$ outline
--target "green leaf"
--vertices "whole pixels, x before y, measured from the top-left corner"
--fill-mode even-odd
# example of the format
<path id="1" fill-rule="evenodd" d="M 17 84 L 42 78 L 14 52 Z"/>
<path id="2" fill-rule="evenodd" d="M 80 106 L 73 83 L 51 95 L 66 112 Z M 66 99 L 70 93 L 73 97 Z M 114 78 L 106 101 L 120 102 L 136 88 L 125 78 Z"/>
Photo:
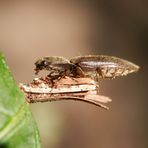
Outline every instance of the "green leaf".
<path id="1" fill-rule="evenodd" d="M 39 134 L 38 131 L 37 127 L 30 111 L 29 106 L 26 101 L 25 99 L 25 95 L 23 94 L 14 80 L 5 62 L 3 55 L 0 52 L 0 148 L 39 148 L 41 147 Z"/>

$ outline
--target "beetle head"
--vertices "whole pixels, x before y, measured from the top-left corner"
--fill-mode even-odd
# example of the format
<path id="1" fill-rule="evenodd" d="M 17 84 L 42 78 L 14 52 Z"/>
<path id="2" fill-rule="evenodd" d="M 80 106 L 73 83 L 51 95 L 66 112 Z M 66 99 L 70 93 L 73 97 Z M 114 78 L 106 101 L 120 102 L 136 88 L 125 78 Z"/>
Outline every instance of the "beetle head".
<path id="1" fill-rule="evenodd" d="M 47 68 L 48 65 L 50 64 L 48 60 L 46 59 L 40 59 L 35 62 L 35 66 L 36 66 L 34 70 L 35 70 L 35 74 L 38 74 L 39 71 Z"/>

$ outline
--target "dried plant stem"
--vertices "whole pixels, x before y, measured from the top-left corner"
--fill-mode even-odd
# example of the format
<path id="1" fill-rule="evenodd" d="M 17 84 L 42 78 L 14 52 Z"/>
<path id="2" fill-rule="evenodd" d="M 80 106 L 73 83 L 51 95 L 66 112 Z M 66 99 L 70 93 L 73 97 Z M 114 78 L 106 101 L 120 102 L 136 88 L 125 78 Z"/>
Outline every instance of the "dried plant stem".
<path id="1" fill-rule="evenodd" d="M 111 102 L 111 99 L 107 97 L 99 95 L 98 94 L 99 91 L 98 90 L 99 87 L 97 83 L 93 80 L 89 78 L 74 78 L 66 77 L 54 83 L 52 86 L 50 82 L 49 84 L 49 80 L 41 78 L 34 79 L 32 83 L 28 84 L 20 84 L 20 87 L 26 95 L 26 98 L 27 102 L 31 103 L 40 102 L 57 101 L 60 100 L 76 100 L 86 102 L 100 107 L 106 109 L 108 109 L 108 107 L 100 103 L 104 103 Z"/>

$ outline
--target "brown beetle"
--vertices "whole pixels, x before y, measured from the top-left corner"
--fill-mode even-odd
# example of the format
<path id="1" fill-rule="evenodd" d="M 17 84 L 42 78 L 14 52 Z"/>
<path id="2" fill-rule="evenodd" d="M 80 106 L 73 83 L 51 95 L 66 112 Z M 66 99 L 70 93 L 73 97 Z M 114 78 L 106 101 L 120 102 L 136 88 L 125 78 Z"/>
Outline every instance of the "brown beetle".
<path id="1" fill-rule="evenodd" d="M 134 72 L 138 71 L 139 67 L 140 66 L 134 65 L 136 64 L 130 62 L 116 57 L 103 55 L 87 55 L 85 56 L 81 56 L 75 57 L 70 60 L 70 62 L 80 67 L 85 74 L 85 76 L 91 77 L 92 78 L 98 80 L 98 78 L 115 78 L 117 76 L 123 76 L 128 74 Z"/>
<path id="2" fill-rule="evenodd" d="M 123 76 L 128 74 L 134 72 L 138 71 L 139 67 L 133 63 L 130 62 L 116 57 L 103 55 L 87 55 L 85 56 L 80 56 L 72 58 L 70 61 L 62 57 L 53 56 L 51 57 L 44 57 L 38 60 L 37 61 L 35 64 L 36 68 L 35 69 L 37 75 L 40 70 L 45 70 L 49 71 L 48 79 L 49 77 L 52 81 L 53 80 L 64 77 L 65 76 L 76 77 L 90 77 L 98 81 L 98 78 L 114 78 L 117 76 Z"/>

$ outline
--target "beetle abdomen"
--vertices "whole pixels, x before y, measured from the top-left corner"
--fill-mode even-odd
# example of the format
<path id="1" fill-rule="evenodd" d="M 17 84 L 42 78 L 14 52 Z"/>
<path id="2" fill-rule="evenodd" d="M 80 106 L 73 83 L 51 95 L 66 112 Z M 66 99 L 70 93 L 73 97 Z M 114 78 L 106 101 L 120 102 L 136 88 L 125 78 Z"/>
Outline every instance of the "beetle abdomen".
<path id="1" fill-rule="evenodd" d="M 76 57 L 70 60 L 71 63 L 75 64 L 81 68 L 84 72 L 86 75 L 90 76 L 94 75 L 94 73 L 98 74 L 99 77 L 106 78 L 113 78 L 117 76 L 121 76 L 126 75 L 130 73 L 135 72 L 139 69 L 139 66 L 135 65 L 135 64 L 130 62 L 116 57 L 100 55 L 90 55 L 86 56 L 82 56 Z"/>

